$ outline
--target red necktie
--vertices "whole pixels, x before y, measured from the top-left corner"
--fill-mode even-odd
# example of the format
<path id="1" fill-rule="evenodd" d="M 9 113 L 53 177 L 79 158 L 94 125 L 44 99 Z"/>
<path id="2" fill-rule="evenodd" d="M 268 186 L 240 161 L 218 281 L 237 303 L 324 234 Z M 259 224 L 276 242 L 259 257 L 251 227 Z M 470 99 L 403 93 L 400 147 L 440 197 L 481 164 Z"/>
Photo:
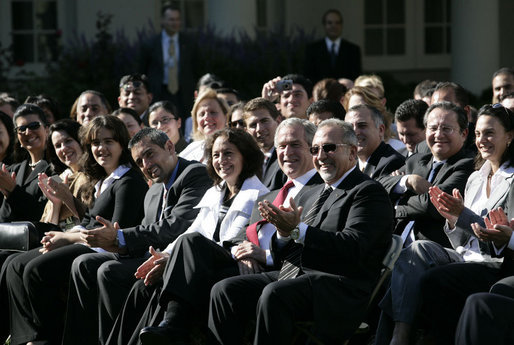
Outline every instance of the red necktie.
<path id="1" fill-rule="evenodd" d="M 258 226 L 265 224 L 267 221 L 263 219 L 259 221 L 248 226 L 246 230 L 246 234 L 249 241 L 250 241 L 259 247 L 259 243 L 257 231 Z M 288 194 L 289 189 L 295 185 L 290 179 L 280 190 L 276 197 L 272 203 L 273 205 L 278 207 L 284 203 L 286 198 Z"/>

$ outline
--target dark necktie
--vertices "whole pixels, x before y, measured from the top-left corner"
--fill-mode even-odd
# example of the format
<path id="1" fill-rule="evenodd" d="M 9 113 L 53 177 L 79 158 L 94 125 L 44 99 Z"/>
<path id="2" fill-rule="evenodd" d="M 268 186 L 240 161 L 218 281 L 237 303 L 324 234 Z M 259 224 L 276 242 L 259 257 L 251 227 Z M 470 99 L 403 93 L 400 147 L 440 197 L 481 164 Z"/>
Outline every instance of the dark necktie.
<path id="1" fill-rule="evenodd" d="M 332 42 L 331 51 L 330 50 L 331 60 L 331 64 L 333 68 L 335 66 L 337 57 L 336 44 L 335 42 Z"/>
<path id="2" fill-rule="evenodd" d="M 248 226 L 246 230 L 246 234 L 249 241 L 250 241 L 259 247 L 258 233 L 257 235 L 257 228 L 262 225 L 267 223 L 267 221 L 263 219 L 259 221 Z M 294 186 L 293 180 L 289 180 L 280 190 L 276 197 L 272 203 L 274 206 L 278 206 L 283 205 L 288 194 L 290 188 Z"/>
<path id="3" fill-rule="evenodd" d="M 292 241 L 283 249 L 286 252 L 284 261 L 281 268 L 278 279 L 279 280 L 291 279 L 297 277 L 301 272 L 301 260 L 303 249 L 303 245 Z M 317 215 L 325 202 L 333 190 L 331 186 L 327 185 L 318 197 L 304 219 L 304 224 L 310 225 Z"/>

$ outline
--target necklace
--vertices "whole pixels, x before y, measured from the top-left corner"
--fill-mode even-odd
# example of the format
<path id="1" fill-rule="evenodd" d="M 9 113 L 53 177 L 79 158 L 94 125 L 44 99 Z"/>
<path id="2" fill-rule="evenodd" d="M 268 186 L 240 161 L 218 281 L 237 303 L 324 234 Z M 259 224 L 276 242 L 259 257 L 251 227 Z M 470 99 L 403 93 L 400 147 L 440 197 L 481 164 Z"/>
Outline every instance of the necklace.
<path id="1" fill-rule="evenodd" d="M 41 161 L 40 159 L 39 161 L 38 161 L 34 163 L 29 163 L 29 167 L 33 168 L 37 166 Z"/>

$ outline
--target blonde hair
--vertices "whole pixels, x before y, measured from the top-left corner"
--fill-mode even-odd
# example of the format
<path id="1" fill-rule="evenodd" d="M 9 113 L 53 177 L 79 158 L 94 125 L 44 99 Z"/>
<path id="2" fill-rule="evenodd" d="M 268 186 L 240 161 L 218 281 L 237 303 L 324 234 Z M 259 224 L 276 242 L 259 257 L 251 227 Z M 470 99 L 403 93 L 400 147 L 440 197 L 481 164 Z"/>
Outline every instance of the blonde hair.
<path id="1" fill-rule="evenodd" d="M 385 92 L 382 79 L 378 75 L 372 74 L 370 75 L 362 75 L 358 77 L 355 81 L 354 86 L 366 87 L 371 89 L 377 92 L 377 96 L 380 98 L 384 98 Z"/>
<path id="2" fill-rule="evenodd" d="M 206 137 L 198 130 L 197 117 L 197 113 L 199 106 L 201 102 L 207 99 L 211 99 L 216 100 L 220 107 L 225 117 L 225 123 L 226 121 L 227 115 L 229 107 L 225 100 L 218 96 L 215 90 L 210 88 L 206 88 L 200 93 L 196 99 L 191 112 L 192 122 L 193 126 L 193 130 L 192 137 L 196 140 L 202 140 Z"/>

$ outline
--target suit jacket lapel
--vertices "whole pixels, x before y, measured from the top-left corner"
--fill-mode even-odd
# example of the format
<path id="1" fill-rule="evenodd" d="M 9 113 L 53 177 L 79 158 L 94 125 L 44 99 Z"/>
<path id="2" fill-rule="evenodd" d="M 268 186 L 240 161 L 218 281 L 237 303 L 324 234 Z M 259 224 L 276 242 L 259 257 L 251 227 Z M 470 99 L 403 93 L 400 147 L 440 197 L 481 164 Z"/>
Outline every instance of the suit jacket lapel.
<path id="1" fill-rule="evenodd" d="M 21 180 L 18 180 L 18 175 L 16 179 L 16 180 L 21 182 L 23 182 L 19 184 L 23 186 L 28 184 L 35 179 L 37 179 L 39 173 L 43 173 L 48 167 L 48 163 L 43 160 L 35 166 L 33 170 L 29 172 L 29 174 L 25 180 L 24 177 L 27 171 L 27 169 L 31 169 L 27 160 L 21 167 L 19 171 Z"/>
<path id="2" fill-rule="evenodd" d="M 505 195 L 509 192 L 513 177 L 512 176 L 507 179 L 503 180 L 502 181 L 494 190 L 492 190 L 485 207 L 486 209 L 491 210 L 497 208 L 498 203 L 503 200 L 505 199 Z"/>

